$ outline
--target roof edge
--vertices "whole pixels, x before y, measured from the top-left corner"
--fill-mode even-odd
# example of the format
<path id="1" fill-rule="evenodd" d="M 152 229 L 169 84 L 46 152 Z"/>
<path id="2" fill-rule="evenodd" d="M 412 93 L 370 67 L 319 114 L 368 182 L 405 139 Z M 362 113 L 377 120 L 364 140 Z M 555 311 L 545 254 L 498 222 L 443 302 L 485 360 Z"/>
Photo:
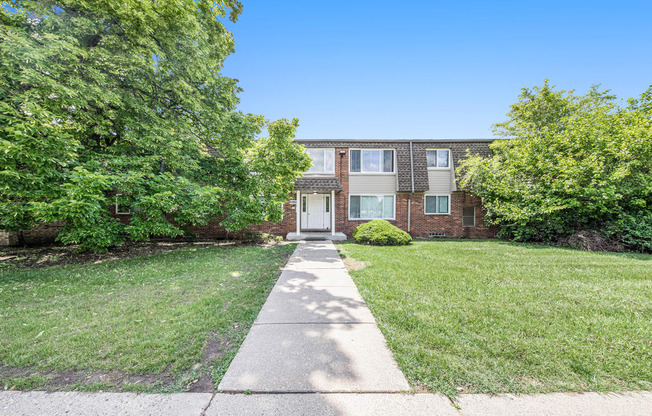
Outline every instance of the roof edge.
<path id="1" fill-rule="evenodd" d="M 320 141 L 325 142 L 372 142 L 370 143 L 379 142 L 399 143 L 420 142 L 492 142 L 497 140 L 501 140 L 501 138 L 477 138 L 473 139 L 465 138 L 460 139 L 448 138 L 440 138 L 426 139 L 422 138 L 416 139 L 373 139 L 351 138 L 345 139 L 337 138 L 339 139 L 308 138 L 295 138 L 294 140 L 298 142 L 316 142 Z"/>

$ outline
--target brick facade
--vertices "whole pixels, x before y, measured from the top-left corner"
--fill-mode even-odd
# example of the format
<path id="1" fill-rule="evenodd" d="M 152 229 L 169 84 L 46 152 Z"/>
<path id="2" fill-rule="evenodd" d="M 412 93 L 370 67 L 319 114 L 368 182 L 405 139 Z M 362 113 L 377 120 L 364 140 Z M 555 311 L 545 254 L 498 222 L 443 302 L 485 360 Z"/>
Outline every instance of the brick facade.
<path id="1" fill-rule="evenodd" d="M 210 222 L 206 226 L 200 227 L 191 227 L 190 230 L 197 238 L 235 239 L 241 238 L 248 233 L 255 232 L 266 233 L 285 237 L 289 232 L 296 231 L 296 205 L 285 202 L 284 207 L 283 219 L 280 223 L 266 222 L 256 225 L 252 225 L 246 229 L 235 232 L 229 232 L 222 226 L 218 224 L 224 219 L 222 217 Z"/>
<path id="2" fill-rule="evenodd" d="M 396 194 L 395 219 L 389 222 L 406 231 L 410 232 L 413 237 L 427 238 L 434 233 L 443 233 L 445 237 L 458 238 L 494 238 L 497 231 L 496 227 L 486 226 L 483 219 L 486 212 L 482 207 L 480 198 L 465 192 L 452 192 L 451 197 L 451 211 L 449 215 L 426 215 L 424 207 L 424 192 L 417 192 L 413 195 L 406 192 L 400 192 Z M 354 229 L 367 220 L 349 220 L 348 210 L 349 198 L 349 147 L 335 147 L 335 175 L 339 178 L 342 185 L 342 191 L 336 194 L 336 202 L 335 231 L 344 233 L 350 238 Z M 462 227 L 462 215 L 464 207 L 475 207 L 475 227 Z M 411 200 L 410 217 L 408 222 L 408 205 Z M 423 154 L 425 160 L 425 146 L 421 145 Z M 344 155 L 340 155 L 340 151 L 344 151 Z"/>
<path id="3" fill-rule="evenodd" d="M 428 172 L 426 162 L 426 149 L 433 146 L 451 149 L 453 166 L 456 167 L 467 151 L 480 154 L 489 154 L 488 140 L 481 140 L 476 142 L 433 141 L 429 142 L 417 141 L 413 143 L 413 166 L 410 166 L 409 142 L 401 141 L 301 141 L 307 147 L 335 147 L 335 175 L 341 185 L 341 191 L 335 193 L 335 231 L 345 233 L 349 238 L 357 226 L 367 221 L 361 220 L 349 220 L 348 210 L 349 200 L 349 148 L 386 148 L 395 149 L 397 160 L 396 166 L 398 191 L 396 195 L 395 220 L 389 221 L 401 229 L 410 232 L 413 237 L 422 237 L 427 238 L 433 234 L 442 234 L 446 237 L 461 238 L 494 238 L 497 228 L 484 225 L 483 218 L 485 214 L 480 198 L 464 192 L 455 191 L 451 193 L 451 212 L 447 215 L 426 215 L 424 211 L 424 191 L 428 191 Z M 296 231 L 297 218 L 296 205 L 288 202 L 284 206 L 283 220 L 278 223 L 265 222 L 234 233 L 227 232 L 225 228 L 219 224 L 224 218 L 218 218 L 203 227 L 191 227 L 190 231 L 196 238 L 237 239 L 251 232 L 260 232 L 283 236 Z M 27 244 L 33 244 L 52 242 L 63 225 L 58 223 L 36 227 L 24 233 Z M 462 213 L 464 207 L 475 207 L 475 227 L 462 227 Z M 0 233 L 0 245 L 10 245 L 17 244 L 17 233 Z M 117 215 L 113 204 L 110 213 L 124 223 L 128 223 L 131 215 Z M 414 170 L 414 195 L 412 191 L 412 170 Z M 408 222 L 408 210 L 410 218 Z"/>
<path id="4" fill-rule="evenodd" d="M 453 192 L 451 195 L 451 211 L 449 215 L 426 215 L 424 207 L 425 194 L 415 194 L 413 198 L 411 210 L 411 233 L 413 237 L 422 237 L 427 238 L 433 233 L 442 233 L 445 237 L 458 238 L 494 238 L 498 228 L 485 225 L 484 218 L 486 212 L 482 206 L 480 198 L 465 192 Z M 466 227 L 462 226 L 462 215 L 464 207 L 475 207 L 475 225 Z"/>
<path id="5" fill-rule="evenodd" d="M 45 224 L 41 224 L 37 225 L 31 229 L 23 232 L 23 236 L 24 240 L 27 245 L 35 245 L 46 244 L 54 242 L 60 231 L 64 227 L 64 222 L 55 222 L 57 223 Z M 0 246 L 11 246 L 19 244 L 19 239 L 18 232 L 0 232 Z"/>

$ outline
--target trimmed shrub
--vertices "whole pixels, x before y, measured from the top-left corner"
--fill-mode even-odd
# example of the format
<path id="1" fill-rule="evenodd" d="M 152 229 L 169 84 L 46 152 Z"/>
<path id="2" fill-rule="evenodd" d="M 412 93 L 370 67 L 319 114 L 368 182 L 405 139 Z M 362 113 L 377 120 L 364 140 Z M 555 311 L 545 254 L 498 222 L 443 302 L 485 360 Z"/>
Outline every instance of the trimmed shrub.
<path id="1" fill-rule="evenodd" d="M 393 225 L 387 221 L 383 220 L 373 220 L 369 222 L 362 224 L 355 228 L 352 234 L 353 240 L 360 244 L 383 245 L 406 245 L 408 244 L 413 240 L 409 234 Z"/>

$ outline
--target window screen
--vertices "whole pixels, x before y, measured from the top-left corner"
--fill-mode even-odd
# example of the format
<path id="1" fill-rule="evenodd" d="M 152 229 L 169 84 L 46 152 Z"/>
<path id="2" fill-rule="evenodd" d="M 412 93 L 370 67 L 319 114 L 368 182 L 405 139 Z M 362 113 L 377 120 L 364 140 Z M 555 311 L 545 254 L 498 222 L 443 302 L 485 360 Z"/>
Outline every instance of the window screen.
<path id="1" fill-rule="evenodd" d="M 476 226 L 475 225 L 475 207 L 463 207 L 463 211 L 462 218 L 463 226 L 468 227 Z"/>

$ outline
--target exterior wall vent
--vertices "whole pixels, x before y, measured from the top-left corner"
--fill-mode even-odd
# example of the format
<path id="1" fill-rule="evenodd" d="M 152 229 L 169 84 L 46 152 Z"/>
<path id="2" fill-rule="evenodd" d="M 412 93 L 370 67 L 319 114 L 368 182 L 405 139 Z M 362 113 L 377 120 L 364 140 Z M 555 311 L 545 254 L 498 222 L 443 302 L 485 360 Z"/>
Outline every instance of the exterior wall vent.
<path id="1" fill-rule="evenodd" d="M 429 238 L 441 238 L 445 237 L 445 233 L 429 233 Z"/>

